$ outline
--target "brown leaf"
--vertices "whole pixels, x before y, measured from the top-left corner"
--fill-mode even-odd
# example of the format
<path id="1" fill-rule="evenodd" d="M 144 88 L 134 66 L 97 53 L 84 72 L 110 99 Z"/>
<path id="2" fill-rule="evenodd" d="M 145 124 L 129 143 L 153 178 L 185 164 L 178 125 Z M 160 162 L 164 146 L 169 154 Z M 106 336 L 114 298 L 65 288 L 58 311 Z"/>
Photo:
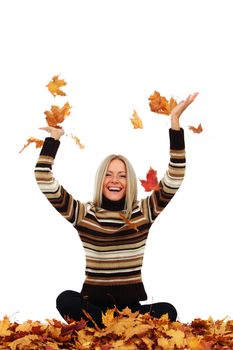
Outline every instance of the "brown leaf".
<path id="1" fill-rule="evenodd" d="M 123 213 L 119 213 L 119 215 L 124 222 L 131 228 L 137 231 L 137 232 L 139 231 L 136 224 L 131 221 L 127 218 L 125 216 Z"/>

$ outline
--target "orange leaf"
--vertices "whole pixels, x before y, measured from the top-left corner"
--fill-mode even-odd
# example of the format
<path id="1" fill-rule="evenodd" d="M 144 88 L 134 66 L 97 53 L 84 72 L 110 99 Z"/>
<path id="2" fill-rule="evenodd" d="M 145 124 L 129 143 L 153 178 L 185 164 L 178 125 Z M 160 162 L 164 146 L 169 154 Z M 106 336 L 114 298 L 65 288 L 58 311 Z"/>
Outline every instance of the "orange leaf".
<path id="1" fill-rule="evenodd" d="M 132 124 L 135 130 L 136 129 L 141 128 L 142 130 L 143 126 L 143 123 L 141 119 L 139 117 L 136 111 L 134 109 L 134 112 L 132 118 L 130 118 Z"/>
<path id="2" fill-rule="evenodd" d="M 157 171 L 150 167 L 149 171 L 148 171 L 146 176 L 146 180 L 141 180 L 140 178 L 141 184 L 147 192 L 154 190 L 159 190 L 160 188 L 157 177 Z"/>
<path id="3" fill-rule="evenodd" d="M 59 75 L 55 76 L 54 76 L 50 82 L 46 86 L 50 92 L 54 97 L 58 95 L 62 96 L 66 96 L 66 93 L 61 90 L 60 87 L 65 86 L 67 84 L 63 79 L 59 79 Z"/>
<path id="4" fill-rule="evenodd" d="M 203 130 L 201 123 L 200 123 L 197 128 L 193 126 L 189 126 L 189 129 L 195 133 L 201 133 Z"/>
<path id="5" fill-rule="evenodd" d="M 114 320 L 114 316 L 116 309 L 116 307 L 112 309 L 106 309 L 108 310 L 104 313 L 102 313 L 102 323 L 106 326 L 107 326 Z"/>
<path id="6" fill-rule="evenodd" d="M 11 324 L 9 318 L 6 316 L 5 315 L 2 321 L 0 321 L 0 337 L 2 337 L 9 336 L 11 333 L 10 329 L 9 329 Z"/>
<path id="7" fill-rule="evenodd" d="M 31 137 L 27 139 L 27 144 L 25 144 L 21 150 L 18 152 L 20 153 L 27 147 L 32 143 L 35 143 L 36 148 L 41 148 L 43 145 L 44 141 L 33 137 Z"/>
<path id="8" fill-rule="evenodd" d="M 160 93 L 156 91 L 153 92 L 155 93 L 148 98 L 150 102 L 149 103 L 151 111 L 159 114 L 170 115 L 172 110 L 177 104 L 176 100 L 172 97 L 171 97 L 169 101 L 166 98 L 166 97 L 160 95 Z"/>
<path id="9" fill-rule="evenodd" d="M 46 120 L 49 126 L 55 127 L 58 125 L 56 124 L 62 123 L 65 119 L 66 117 L 70 115 L 70 109 L 71 107 L 67 101 L 62 108 L 57 107 L 59 106 L 53 105 L 51 106 L 51 110 L 49 111 L 45 111 L 44 113 L 46 116 Z"/>

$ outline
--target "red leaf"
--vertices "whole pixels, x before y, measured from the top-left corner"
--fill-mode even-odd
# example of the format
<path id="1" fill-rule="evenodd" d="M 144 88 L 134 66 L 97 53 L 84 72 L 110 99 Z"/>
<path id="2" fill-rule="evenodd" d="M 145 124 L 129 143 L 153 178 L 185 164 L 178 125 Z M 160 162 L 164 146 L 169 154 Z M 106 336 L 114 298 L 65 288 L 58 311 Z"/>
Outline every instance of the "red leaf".
<path id="1" fill-rule="evenodd" d="M 146 176 L 146 180 L 141 180 L 140 178 L 141 184 L 144 187 L 145 191 L 149 192 L 150 191 L 155 190 L 155 191 L 160 189 L 160 188 L 157 177 L 157 170 L 156 172 L 151 166 Z"/>
<path id="2" fill-rule="evenodd" d="M 197 126 L 199 127 L 189 126 L 189 129 L 195 133 L 201 133 L 203 130 L 201 123 Z"/>

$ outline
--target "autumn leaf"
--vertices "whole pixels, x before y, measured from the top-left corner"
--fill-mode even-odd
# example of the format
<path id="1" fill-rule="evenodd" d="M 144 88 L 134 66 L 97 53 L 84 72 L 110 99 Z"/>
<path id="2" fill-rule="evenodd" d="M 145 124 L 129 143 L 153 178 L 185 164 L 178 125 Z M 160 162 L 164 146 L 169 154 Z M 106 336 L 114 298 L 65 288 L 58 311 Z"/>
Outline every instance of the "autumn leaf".
<path id="1" fill-rule="evenodd" d="M 119 215 L 124 222 L 131 228 L 137 231 L 137 232 L 139 231 L 136 224 L 131 221 L 127 218 L 125 216 L 123 213 L 119 213 Z"/>
<path id="2" fill-rule="evenodd" d="M 0 320 L 0 337 L 2 337 L 9 336 L 11 333 L 10 328 L 9 330 L 10 324 L 10 322 L 8 317 L 6 315 L 1 322 Z"/>
<path id="3" fill-rule="evenodd" d="M 80 148 L 80 149 L 84 149 L 85 147 L 83 144 L 82 145 L 80 139 L 76 136 L 72 134 L 71 133 L 71 137 Z"/>
<path id="4" fill-rule="evenodd" d="M 168 101 L 166 97 L 160 95 L 160 93 L 156 91 L 153 92 L 155 93 L 148 98 L 150 102 L 149 103 L 151 111 L 159 114 L 170 115 L 172 110 L 177 104 L 176 100 L 172 97 Z"/>
<path id="5" fill-rule="evenodd" d="M 19 152 L 20 153 L 27 147 L 32 143 L 35 143 L 36 148 L 41 148 L 43 145 L 44 141 L 33 137 L 31 137 L 27 139 L 27 142 Z"/>
<path id="6" fill-rule="evenodd" d="M 199 127 L 189 126 L 189 128 L 190 130 L 194 132 L 192 133 L 201 133 L 203 130 L 201 123 L 197 126 Z"/>
<path id="7" fill-rule="evenodd" d="M 130 118 L 132 124 L 135 130 L 136 129 L 141 128 L 142 130 L 143 126 L 143 123 L 141 119 L 139 117 L 136 111 L 134 110 L 132 118 Z"/>
<path id="8" fill-rule="evenodd" d="M 55 105 L 52 105 L 50 111 L 45 111 L 44 113 L 46 116 L 46 120 L 48 125 L 54 127 L 56 127 L 65 120 L 66 117 L 70 115 L 70 109 L 71 107 L 68 102 L 67 103 L 66 102 L 62 108 L 61 108 Z"/>
<path id="9" fill-rule="evenodd" d="M 64 79 L 59 79 L 59 75 L 57 75 L 52 78 L 52 79 L 46 86 L 50 92 L 54 97 L 58 95 L 62 96 L 66 96 L 66 93 L 61 90 L 60 87 L 65 86 L 67 84 Z"/>
<path id="10" fill-rule="evenodd" d="M 149 171 L 148 171 L 146 176 L 146 180 L 141 180 L 140 178 L 141 185 L 144 187 L 145 191 L 149 192 L 153 190 L 158 191 L 160 188 L 157 177 L 157 171 L 150 167 Z"/>
<path id="11" fill-rule="evenodd" d="M 114 320 L 114 316 L 116 309 L 117 308 L 112 308 L 114 309 L 107 309 L 105 313 L 102 313 L 102 323 L 106 326 L 107 326 Z"/>

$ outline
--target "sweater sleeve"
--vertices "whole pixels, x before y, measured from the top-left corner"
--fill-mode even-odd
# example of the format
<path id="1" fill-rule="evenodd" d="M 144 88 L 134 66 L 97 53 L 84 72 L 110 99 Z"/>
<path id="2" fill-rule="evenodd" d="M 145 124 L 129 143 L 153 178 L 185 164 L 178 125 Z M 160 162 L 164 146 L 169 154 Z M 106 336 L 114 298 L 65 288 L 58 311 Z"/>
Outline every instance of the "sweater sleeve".
<path id="1" fill-rule="evenodd" d="M 184 178 L 185 172 L 185 150 L 184 131 L 182 128 L 178 130 L 169 129 L 170 147 L 170 160 L 167 171 L 159 183 L 160 189 L 157 191 L 153 191 L 152 194 L 143 200 L 143 209 L 148 215 L 151 222 L 153 222 L 156 218 L 168 204 L 180 187 Z"/>
<path id="2" fill-rule="evenodd" d="M 74 199 L 71 194 L 66 191 L 53 176 L 52 168 L 56 154 L 60 145 L 60 141 L 54 139 L 50 137 L 46 138 L 43 146 L 35 168 L 35 177 L 38 185 L 41 191 L 56 210 L 66 219 L 75 226 L 83 217 L 85 209 L 85 205 Z"/>

